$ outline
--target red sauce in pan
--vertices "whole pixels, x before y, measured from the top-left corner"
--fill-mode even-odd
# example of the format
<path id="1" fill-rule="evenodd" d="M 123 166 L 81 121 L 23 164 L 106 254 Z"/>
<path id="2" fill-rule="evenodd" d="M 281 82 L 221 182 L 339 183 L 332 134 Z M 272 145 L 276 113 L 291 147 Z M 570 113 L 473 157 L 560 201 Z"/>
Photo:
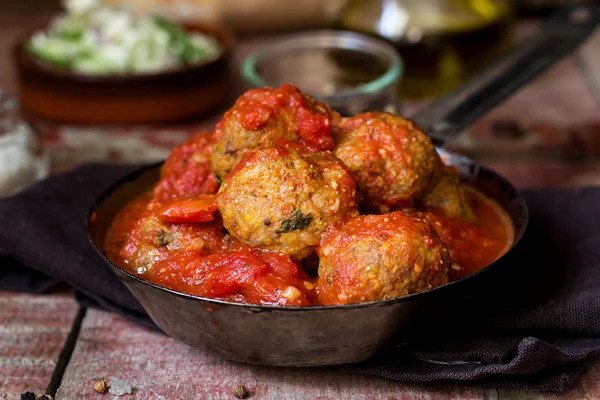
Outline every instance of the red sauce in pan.
<path id="1" fill-rule="evenodd" d="M 244 303 L 296 306 L 305 306 L 313 304 L 316 297 L 313 284 L 301 267 L 295 263 L 285 254 L 251 248 L 224 234 L 218 220 L 205 224 L 179 224 L 181 240 L 189 244 L 173 252 L 169 250 L 170 243 L 163 246 L 159 245 L 166 239 L 161 237 L 160 230 L 156 230 L 156 236 L 151 229 L 147 235 L 139 235 L 140 221 L 149 220 L 155 221 L 154 215 L 161 211 L 154 206 L 152 194 L 149 192 L 130 202 L 118 215 L 113 222 L 105 239 L 104 248 L 109 258 L 118 265 L 146 280 L 168 288 L 196 295 Z M 152 253 L 156 261 L 150 269 L 140 269 L 132 261 L 137 250 L 142 253 Z M 201 249 L 190 249 L 190 243 L 204 240 L 205 247 Z M 208 243 L 206 231 L 210 233 Z M 218 243 L 211 243 L 218 237 Z"/>
<path id="2" fill-rule="evenodd" d="M 302 305 L 316 304 L 315 281 L 307 277 L 300 266 L 282 254 L 252 249 L 225 235 L 222 240 L 222 253 L 208 254 L 191 251 L 180 252 L 159 262 L 147 272 L 138 275 L 142 278 L 162 286 L 187 293 L 245 303 L 261 304 Z M 452 262 L 452 280 L 460 279 L 484 268 L 504 254 L 513 244 L 513 229 L 509 218 L 497 203 L 471 188 L 465 188 L 465 195 L 475 215 L 475 222 L 467 222 L 457 218 L 452 218 L 436 212 L 419 212 L 430 222 L 449 249 Z M 105 239 L 105 250 L 109 258 L 118 265 L 137 274 L 120 252 L 126 240 L 127 235 L 144 215 L 148 213 L 147 207 L 151 200 L 151 193 L 147 193 L 134 200 L 123 209 L 114 221 Z M 283 292 L 287 297 L 282 298 L 273 294 Z"/>
<path id="3" fill-rule="evenodd" d="M 217 125 L 214 135 L 200 134 L 173 150 L 161 168 L 161 178 L 151 191 L 132 201 L 116 217 L 105 238 L 104 249 L 108 257 L 116 264 L 150 282 L 186 293 L 244 303 L 295 306 L 317 305 L 323 294 L 334 295 L 331 304 L 353 302 L 346 294 L 356 294 L 356 302 L 391 298 L 426 290 L 469 275 L 487 266 L 504 254 L 513 242 L 512 226 L 508 216 L 496 203 L 471 188 L 461 189 L 457 172 L 444 166 L 427 137 L 417 126 L 399 116 L 385 113 L 367 113 L 344 120 L 326 105 L 316 101 L 289 84 L 277 89 L 263 88 L 246 92 Z M 315 265 L 321 255 L 321 277 L 314 278 L 314 269 L 306 266 L 308 254 Z M 365 209 L 386 214 L 365 218 L 359 217 L 361 200 Z M 327 236 L 347 238 L 340 246 L 327 246 Z M 402 210 L 404 197 L 411 199 L 410 210 Z M 337 259 L 348 254 L 353 256 L 347 263 Z M 390 193 L 399 198 L 398 202 L 380 201 L 391 198 Z M 359 124 L 343 130 L 341 125 L 353 122 Z M 394 211 L 394 227 L 388 213 Z M 364 145 L 367 141 L 372 148 L 370 153 Z"/>
<path id="4" fill-rule="evenodd" d="M 423 212 L 424 216 L 432 225 L 444 243 L 448 246 L 452 263 L 452 276 L 453 280 L 462 278 L 480 270 L 495 261 L 511 247 L 514 239 L 512 224 L 509 218 L 499 205 L 472 188 L 465 187 L 465 196 L 475 215 L 475 222 L 467 222 L 459 218 L 446 216 L 439 212 Z"/>
<path id="5" fill-rule="evenodd" d="M 311 148 L 318 150 L 332 150 L 334 143 L 331 134 L 331 119 L 336 117 L 332 112 L 309 97 L 304 95 L 294 86 L 285 84 L 274 90 L 261 88 L 246 91 L 236 102 L 235 112 L 244 128 L 250 130 L 258 130 L 274 122 L 277 118 L 284 118 L 290 120 L 295 120 L 298 134 L 304 143 Z M 216 127 L 215 135 L 217 139 L 222 135 L 223 123 L 227 118 L 227 113 L 225 117 Z"/>

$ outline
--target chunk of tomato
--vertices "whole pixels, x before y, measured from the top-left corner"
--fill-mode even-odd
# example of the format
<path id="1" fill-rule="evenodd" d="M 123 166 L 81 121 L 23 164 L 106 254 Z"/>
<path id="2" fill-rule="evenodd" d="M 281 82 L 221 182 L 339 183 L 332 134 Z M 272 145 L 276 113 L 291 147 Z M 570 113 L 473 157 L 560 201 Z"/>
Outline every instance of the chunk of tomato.
<path id="1" fill-rule="evenodd" d="M 163 221 L 169 223 L 179 224 L 184 223 L 199 223 L 208 222 L 214 220 L 214 214 L 217 210 L 216 195 L 203 195 L 190 199 L 176 199 L 168 201 L 161 206 L 157 211 L 157 217 Z"/>

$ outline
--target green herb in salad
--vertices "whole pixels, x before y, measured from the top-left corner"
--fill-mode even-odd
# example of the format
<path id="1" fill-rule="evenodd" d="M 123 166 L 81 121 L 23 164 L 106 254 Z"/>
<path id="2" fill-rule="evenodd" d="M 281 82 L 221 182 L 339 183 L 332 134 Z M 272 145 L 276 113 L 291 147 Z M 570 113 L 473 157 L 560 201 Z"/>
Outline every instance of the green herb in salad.
<path id="1" fill-rule="evenodd" d="M 206 56 L 206 49 L 197 45 L 189 35 L 180 27 L 172 23 L 161 17 L 154 17 L 156 24 L 169 34 L 169 45 L 172 52 L 184 63 L 192 63 L 202 59 Z"/>
<path id="2" fill-rule="evenodd" d="M 38 60 L 59 68 L 68 69 L 85 74 L 138 74 L 158 72 L 192 64 L 206 62 L 217 58 L 222 51 L 216 39 L 198 32 L 188 32 L 163 18 L 155 16 L 135 16 L 124 9 L 100 5 L 97 0 L 71 0 L 66 2 L 66 13 L 54 19 L 46 31 L 35 33 L 25 47 Z"/>

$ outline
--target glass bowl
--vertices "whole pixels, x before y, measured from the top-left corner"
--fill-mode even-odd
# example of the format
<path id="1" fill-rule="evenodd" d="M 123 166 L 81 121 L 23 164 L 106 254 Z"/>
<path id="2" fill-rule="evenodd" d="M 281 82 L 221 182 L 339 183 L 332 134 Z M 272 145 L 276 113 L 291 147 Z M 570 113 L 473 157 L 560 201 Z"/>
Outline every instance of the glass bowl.
<path id="1" fill-rule="evenodd" d="M 315 98 L 328 104 L 342 115 L 347 116 L 368 111 L 382 111 L 399 112 L 396 96 L 396 88 L 403 71 L 403 64 L 399 55 L 391 45 L 372 37 L 352 32 L 323 30 L 290 35 L 269 45 L 264 46 L 250 54 L 243 62 L 241 68 L 242 76 L 251 87 L 276 87 L 284 83 L 291 83 Z"/>
<path id="2" fill-rule="evenodd" d="M 0 89 L 0 197 L 10 196 L 31 184 L 46 177 L 49 171 L 49 158 L 42 146 L 41 136 L 28 124 L 21 118 L 17 99 L 13 96 Z"/>

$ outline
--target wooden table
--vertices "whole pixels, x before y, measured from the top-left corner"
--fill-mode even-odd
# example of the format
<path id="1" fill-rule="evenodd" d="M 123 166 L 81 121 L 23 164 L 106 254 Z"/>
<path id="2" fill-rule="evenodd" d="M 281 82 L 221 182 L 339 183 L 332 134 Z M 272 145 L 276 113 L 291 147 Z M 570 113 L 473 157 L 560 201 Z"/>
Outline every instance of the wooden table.
<path id="1" fill-rule="evenodd" d="M 231 387 L 237 383 L 245 385 L 255 399 L 516 399 L 575 400 L 600 398 L 600 361 L 593 365 L 570 391 L 562 394 L 553 394 L 501 389 L 481 389 L 474 385 L 454 384 L 410 384 L 319 369 L 268 368 L 225 361 L 212 357 L 162 335 L 137 326 L 116 315 L 79 307 L 68 293 L 33 295 L 0 292 L 0 399 L 16 399 L 27 390 L 40 394 L 47 390 L 56 393 L 56 399 L 112 399 L 113 395 L 96 393 L 93 388 L 94 380 L 115 378 L 127 381 L 135 388 L 133 395 L 124 395 L 122 399 L 232 399 Z M 462 134 L 453 146 L 498 170 L 522 188 L 600 185 L 600 31 L 573 56 L 564 60 Z M 150 128 L 116 129 L 53 127 L 44 131 L 44 140 L 51 156 L 53 171 L 64 170 L 87 161 L 146 162 L 163 158 L 170 148 L 186 139 L 194 131 L 214 124 L 214 117 L 192 126 L 163 129 Z M 47 16 L 42 14 L 0 15 L 0 87 L 15 90 L 13 73 L 8 57 L 9 45 L 21 31 Z M 264 39 L 240 42 L 238 59 Z M 417 106 L 406 104 L 409 111 Z"/>

